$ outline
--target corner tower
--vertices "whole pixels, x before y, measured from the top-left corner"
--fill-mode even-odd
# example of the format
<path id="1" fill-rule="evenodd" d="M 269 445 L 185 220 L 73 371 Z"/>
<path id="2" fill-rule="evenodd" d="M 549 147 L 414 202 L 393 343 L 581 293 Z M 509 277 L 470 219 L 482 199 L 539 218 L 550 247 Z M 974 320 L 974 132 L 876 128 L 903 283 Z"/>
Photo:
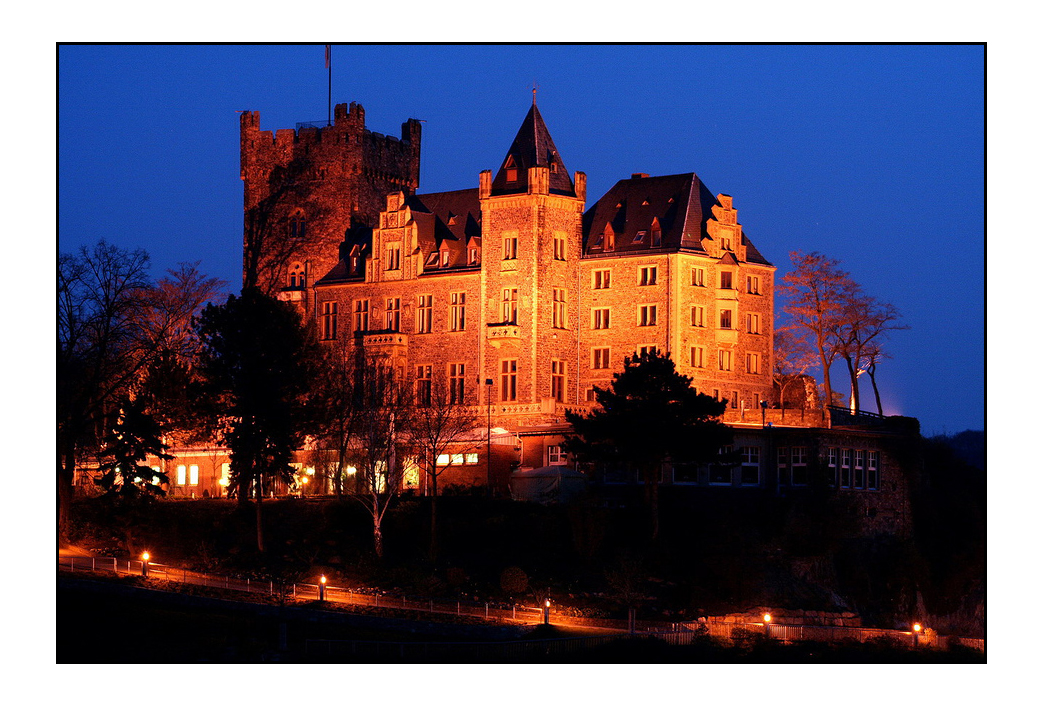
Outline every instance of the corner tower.
<path id="1" fill-rule="evenodd" d="M 241 155 L 241 177 L 244 183 L 244 287 L 255 283 L 263 292 L 302 304 L 307 310 L 310 298 L 306 294 L 314 284 L 339 262 L 339 247 L 352 227 L 374 227 L 388 192 L 414 193 L 419 183 L 421 125 L 413 118 L 402 124 L 401 138 L 374 133 L 366 129 L 364 108 L 357 103 L 336 105 L 332 125 L 298 124 L 296 129 L 261 131 L 258 111 L 243 112 L 240 119 Z"/>
<path id="2" fill-rule="evenodd" d="M 572 180 L 534 101 L 494 178 L 491 169 L 481 172 L 479 189 L 483 242 L 482 267 L 482 380 L 493 380 L 492 401 L 498 413 L 540 419 L 560 414 L 560 405 L 578 403 L 577 368 L 578 342 L 578 283 L 586 177 L 579 171 Z"/>

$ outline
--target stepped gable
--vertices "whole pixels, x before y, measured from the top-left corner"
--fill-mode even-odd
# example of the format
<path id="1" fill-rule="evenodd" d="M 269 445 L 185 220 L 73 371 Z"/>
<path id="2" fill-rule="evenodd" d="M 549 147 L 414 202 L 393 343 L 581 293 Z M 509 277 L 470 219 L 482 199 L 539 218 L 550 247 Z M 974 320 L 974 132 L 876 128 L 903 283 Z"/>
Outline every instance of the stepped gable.
<path id="1" fill-rule="evenodd" d="M 528 168 L 537 166 L 550 168 L 549 193 L 576 197 L 574 185 L 556 148 L 542 117 L 534 101 L 519 130 L 491 185 L 491 196 L 527 193 L 529 186 Z"/>

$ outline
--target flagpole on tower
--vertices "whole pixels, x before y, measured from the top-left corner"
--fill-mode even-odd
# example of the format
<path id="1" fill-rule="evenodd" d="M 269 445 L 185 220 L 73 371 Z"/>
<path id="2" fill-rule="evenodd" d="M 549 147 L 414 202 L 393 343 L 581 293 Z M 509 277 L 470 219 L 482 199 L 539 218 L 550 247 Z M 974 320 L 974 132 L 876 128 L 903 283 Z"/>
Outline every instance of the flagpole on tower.
<path id="1" fill-rule="evenodd" d="M 331 125 L 331 100 L 332 90 L 331 45 L 327 44 L 325 47 L 325 63 L 328 70 L 328 126 Z"/>

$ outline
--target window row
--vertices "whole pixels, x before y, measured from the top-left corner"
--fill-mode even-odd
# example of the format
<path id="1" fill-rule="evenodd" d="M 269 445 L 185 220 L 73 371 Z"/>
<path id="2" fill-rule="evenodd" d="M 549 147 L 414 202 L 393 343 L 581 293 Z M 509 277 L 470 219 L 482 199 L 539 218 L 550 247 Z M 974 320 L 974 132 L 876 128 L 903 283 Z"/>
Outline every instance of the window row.
<path id="1" fill-rule="evenodd" d="M 400 331 L 402 322 L 402 298 L 385 298 L 383 311 L 371 309 L 371 301 L 366 299 L 356 300 L 353 304 L 351 315 L 352 332 L 364 332 L 374 330 Z M 432 295 L 426 294 L 416 296 L 414 332 L 420 334 L 433 332 L 434 304 Z M 320 303 L 319 318 L 320 333 L 323 340 L 332 340 L 337 339 L 339 306 L 334 300 Z M 454 292 L 449 295 L 448 324 L 448 331 L 463 331 L 466 327 L 466 292 Z"/>
<path id="2" fill-rule="evenodd" d="M 503 237 L 502 244 L 502 260 L 516 260 L 519 256 L 519 238 L 513 235 Z M 552 243 L 552 259 L 558 261 L 567 261 L 567 243 L 565 237 L 561 236 L 554 236 Z"/>
<path id="3" fill-rule="evenodd" d="M 611 347 L 598 347 L 591 350 L 591 368 L 596 370 L 612 368 Z M 707 346 L 691 346 L 689 365 L 694 368 L 708 368 Z M 719 349 L 716 359 L 716 369 L 723 371 L 732 371 L 735 355 L 733 351 L 726 349 Z M 754 352 L 746 352 L 744 356 L 745 360 L 745 372 L 751 374 L 758 374 L 762 373 L 761 354 Z M 656 346 L 642 346 L 635 350 L 639 355 L 656 349 Z"/>
<path id="4" fill-rule="evenodd" d="M 499 380 L 499 402 L 516 402 L 518 398 L 518 376 L 519 368 L 517 359 L 502 359 L 500 363 Z M 553 358 L 550 362 L 551 388 L 551 397 L 558 402 L 564 402 L 566 391 L 566 372 L 567 366 L 566 361 Z"/>
<path id="5" fill-rule="evenodd" d="M 450 363 L 447 367 L 444 389 L 440 387 L 435 387 L 433 375 L 433 366 L 429 364 L 415 365 L 415 397 L 417 404 L 422 406 L 441 405 L 445 404 L 454 405 L 464 404 L 465 398 L 465 363 Z"/>
<path id="6" fill-rule="evenodd" d="M 611 289 L 613 281 L 611 268 L 592 270 L 592 288 L 596 290 L 604 290 Z M 657 266 L 641 266 L 638 271 L 637 286 L 650 286 L 658 284 Z M 728 290 L 735 289 L 734 283 L 735 273 L 728 270 L 718 272 L 718 288 Z M 694 267 L 691 269 L 690 282 L 691 286 L 705 287 L 707 278 L 706 268 Z M 745 280 L 745 290 L 747 294 L 759 295 L 761 291 L 761 277 L 757 275 L 746 275 Z"/>
<path id="7" fill-rule="evenodd" d="M 827 453 L 827 464 L 830 474 L 830 482 L 832 486 L 843 489 L 866 490 L 879 490 L 880 484 L 879 451 L 869 450 L 841 448 L 828 448 Z"/>

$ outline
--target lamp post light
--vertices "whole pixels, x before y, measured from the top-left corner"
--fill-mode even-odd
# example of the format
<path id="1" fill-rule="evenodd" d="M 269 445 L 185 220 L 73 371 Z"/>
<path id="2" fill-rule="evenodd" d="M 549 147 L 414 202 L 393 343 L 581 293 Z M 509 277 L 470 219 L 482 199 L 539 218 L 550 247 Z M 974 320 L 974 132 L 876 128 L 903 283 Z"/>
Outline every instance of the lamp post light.
<path id="1" fill-rule="evenodd" d="M 548 597 L 545 601 L 543 609 L 543 619 L 544 625 L 550 625 L 550 610 L 551 602 Z"/>
<path id="2" fill-rule="evenodd" d="M 765 636 L 770 639 L 770 625 L 772 621 L 772 615 L 767 612 L 762 615 L 764 626 L 765 632 Z"/>
<path id="3" fill-rule="evenodd" d="M 148 568 L 149 564 L 150 556 L 149 552 L 145 551 L 141 556 L 142 566 L 142 576 L 147 578 L 148 574 Z"/>
<path id="4" fill-rule="evenodd" d="M 913 647 L 916 648 L 919 646 L 919 636 L 922 629 L 922 625 L 917 622 L 912 625 L 913 635 Z"/>
<path id="5" fill-rule="evenodd" d="M 325 601 L 325 591 L 327 580 L 324 574 L 320 577 L 318 589 L 319 597 L 319 601 Z"/>

